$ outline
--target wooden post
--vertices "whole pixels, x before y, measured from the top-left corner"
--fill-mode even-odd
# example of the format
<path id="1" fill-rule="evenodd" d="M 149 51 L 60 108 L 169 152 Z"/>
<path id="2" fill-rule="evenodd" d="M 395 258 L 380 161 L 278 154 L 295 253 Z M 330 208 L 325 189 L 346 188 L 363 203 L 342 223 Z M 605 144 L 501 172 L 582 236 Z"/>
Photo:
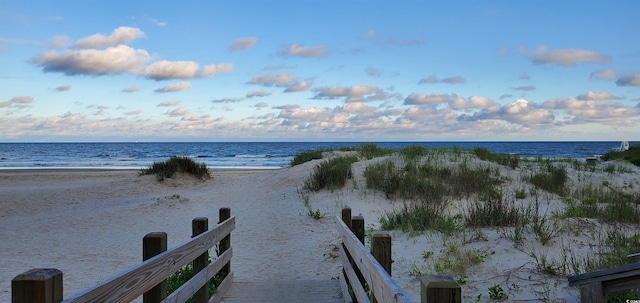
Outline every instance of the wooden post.
<path id="1" fill-rule="evenodd" d="M 200 217 L 192 219 L 192 237 L 195 237 L 208 230 L 208 218 L 204 217 Z M 202 270 L 207 267 L 209 258 L 208 250 L 204 252 L 204 253 L 194 259 L 192 263 L 193 267 L 193 276 Z M 204 303 L 208 301 L 208 281 L 196 292 L 192 298 L 192 302 L 197 303 Z"/>
<path id="2" fill-rule="evenodd" d="M 352 223 L 351 208 L 349 207 L 343 207 L 342 210 L 341 216 L 343 221 L 347 227 L 351 230 L 352 230 Z"/>
<path id="3" fill-rule="evenodd" d="M 365 225 L 364 218 L 361 216 L 356 216 L 352 217 L 352 230 L 355 236 L 360 240 L 363 245 L 365 244 Z"/>
<path id="4" fill-rule="evenodd" d="M 605 293 L 603 287 L 603 282 L 594 282 L 589 284 L 581 286 L 581 303 L 606 303 L 605 297 Z"/>
<path id="5" fill-rule="evenodd" d="M 457 282 L 454 281 L 451 277 L 444 275 L 429 275 L 421 277 L 421 303 L 461 303 L 461 289 Z"/>
<path id="6" fill-rule="evenodd" d="M 163 232 L 153 232 L 146 235 L 143 239 L 143 262 L 167 250 L 167 233 Z M 155 303 L 160 302 L 166 298 L 167 294 L 167 284 L 166 280 L 160 283 L 150 290 L 143 294 L 143 303 Z"/>
<path id="7" fill-rule="evenodd" d="M 372 234 L 372 239 L 371 252 L 373 256 L 382 266 L 389 275 L 393 274 L 392 273 L 391 268 L 392 257 L 391 259 L 391 236 L 386 232 L 377 231 Z"/>
<path id="8" fill-rule="evenodd" d="M 219 244 L 219 248 L 218 255 L 220 255 L 225 251 L 231 247 L 231 239 L 230 235 L 228 235 L 221 240 Z M 219 211 L 219 222 L 217 223 L 221 223 L 231 217 L 231 212 L 230 208 L 224 207 L 226 208 L 220 208 Z M 225 277 L 231 272 L 230 263 L 230 262 L 225 265 L 221 271 Z"/>
<path id="9" fill-rule="evenodd" d="M 11 289 L 12 303 L 60 303 L 63 299 L 62 271 L 55 269 L 33 269 L 16 276 L 11 282 Z"/>

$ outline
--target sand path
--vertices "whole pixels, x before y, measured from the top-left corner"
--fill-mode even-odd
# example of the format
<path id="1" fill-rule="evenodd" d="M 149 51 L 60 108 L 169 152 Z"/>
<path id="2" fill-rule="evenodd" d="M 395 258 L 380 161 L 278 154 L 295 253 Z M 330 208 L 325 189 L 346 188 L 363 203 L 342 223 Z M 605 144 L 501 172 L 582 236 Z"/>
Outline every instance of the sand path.
<path id="1" fill-rule="evenodd" d="M 323 255 L 337 239 L 332 219 L 315 220 L 306 215 L 307 210 L 296 194 L 296 185 L 309 174 L 302 167 L 272 171 L 215 171 L 213 180 L 202 182 L 186 178 L 158 184 L 153 176 L 138 176 L 136 171 L 82 171 L 0 172 L 0 186 L 3 192 L 0 205 L 0 266 L 4 269 L 0 274 L 0 302 L 10 302 L 10 279 L 31 268 L 47 267 L 60 269 L 64 274 L 64 293 L 68 296 L 129 268 L 141 261 L 141 240 L 147 232 L 164 231 L 168 233 L 170 248 L 190 238 L 192 218 L 204 216 L 208 217 L 210 226 L 216 225 L 219 207 L 230 207 L 238 225 L 231 236 L 235 254 L 232 266 L 238 281 L 309 279 L 328 279 L 338 274 L 338 262 Z"/>

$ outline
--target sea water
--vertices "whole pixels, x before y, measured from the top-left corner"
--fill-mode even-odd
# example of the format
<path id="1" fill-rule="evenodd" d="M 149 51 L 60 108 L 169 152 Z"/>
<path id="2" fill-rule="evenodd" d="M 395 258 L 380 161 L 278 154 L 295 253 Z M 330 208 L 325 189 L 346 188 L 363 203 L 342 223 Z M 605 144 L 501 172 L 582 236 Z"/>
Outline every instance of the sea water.
<path id="1" fill-rule="evenodd" d="M 192 157 L 196 162 L 203 163 L 213 169 L 275 169 L 288 166 L 294 155 L 300 151 L 359 146 L 363 142 L 184 142 L 124 142 L 122 143 L 0 143 L 0 169 L 77 168 L 136 169 L 147 167 L 157 161 L 163 161 L 173 156 Z M 621 142 L 372 142 L 381 147 L 396 149 L 412 145 L 420 145 L 430 148 L 449 148 L 472 149 L 476 147 L 483 147 L 495 153 L 516 154 L 523 157 L 570 158 L 584 159 L 584 157 L 604 153 L 619 146 Z M 637 146 L 638 142 L 629 142 Z"/>

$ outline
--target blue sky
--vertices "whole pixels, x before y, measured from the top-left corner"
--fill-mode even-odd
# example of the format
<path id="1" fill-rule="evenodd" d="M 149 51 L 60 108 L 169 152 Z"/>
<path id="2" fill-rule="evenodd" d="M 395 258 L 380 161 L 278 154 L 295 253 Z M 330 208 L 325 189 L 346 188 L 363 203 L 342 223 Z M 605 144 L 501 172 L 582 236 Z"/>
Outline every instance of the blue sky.
<path id="1" fill-rule="evenodd" d="M 640 140 L 640 40 L 637 36 L 640 5 L 637 1 L 166 1 L 0 1 L 0 141 L 449 141 Z"/>

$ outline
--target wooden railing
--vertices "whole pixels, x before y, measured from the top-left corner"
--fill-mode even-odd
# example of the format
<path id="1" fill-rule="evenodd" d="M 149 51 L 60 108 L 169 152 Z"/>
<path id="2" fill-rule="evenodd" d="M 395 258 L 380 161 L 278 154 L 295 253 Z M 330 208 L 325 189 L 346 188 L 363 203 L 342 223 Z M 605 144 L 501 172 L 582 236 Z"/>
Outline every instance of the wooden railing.
<path id="1" fill-rule="evenodd" d="M 62 272 L 56 269 L 33 269 L 15 277 L 12 281 L 12 303 L 57 303 L 62 301 L 66 303 L 95 302 L 130 302 L 142 295 L 145 303 L 165 302 L 169 303 L 184 302 L 193 296 L 193 302 L 219 302 L 233 280 L 233 273 L 229 270 L 233 251 L 230 245 L 230 233 L 235 227 L 235 217 L 230 217 L 230 208 L 221 208 L 219 214 L 219 224 L 209 231 L 207 218 L 197 218 L 192 221 L 193 238 L 167 251 L 166 233 L 149 233 L 143 240 L 143 262 L 138 265 L 92 287 L 63 300 Z M 193 265 L 194 276 L 183 285 L 167 297 L 166 290 L 166 278 L 190 263 Z M 220 272 L 225 277 L 218 287 L 218 292 L 209 299 L 208 295 L 207 282 Z M 208 251 L 218 244 L 218 257 L 208 265 Z"/>
<path id="2" fill-rule="evenodd" d="M 339 246 L 343 269 L 340 275 L 345 302 L 353 302 L 350 296 L 349 285 L 357 303 L 374 302 L 412 302 L 394 280 L 391 276 L 391 266 L 392 262 L 391 249 L 391 236 L 385 232 L 374 232 L 371 236 L 371 253 L 364 247 L 365 237 L 364 219 L 360 216 L 351 217 L 351 208 L 342 208 L 341 216 L 336 216 L 338 231 L 342 242 Z M 428 275 L 421 278 L 421 303 L 461 303 L 461 288 L 451 277 L 442 275 Z M 366 293 L 368 288 L 370 295 Z"/>
<path id="3" fill-rule="evenodd" d="M 610 292 L 622 291 L 640 288 L 640 262 L 637 262 L 616 267 L 585 273 L 568 277 L 569 286 L 581 286 L 581 302 L 586 303 L 606 302 L 605 295 Z"/>

